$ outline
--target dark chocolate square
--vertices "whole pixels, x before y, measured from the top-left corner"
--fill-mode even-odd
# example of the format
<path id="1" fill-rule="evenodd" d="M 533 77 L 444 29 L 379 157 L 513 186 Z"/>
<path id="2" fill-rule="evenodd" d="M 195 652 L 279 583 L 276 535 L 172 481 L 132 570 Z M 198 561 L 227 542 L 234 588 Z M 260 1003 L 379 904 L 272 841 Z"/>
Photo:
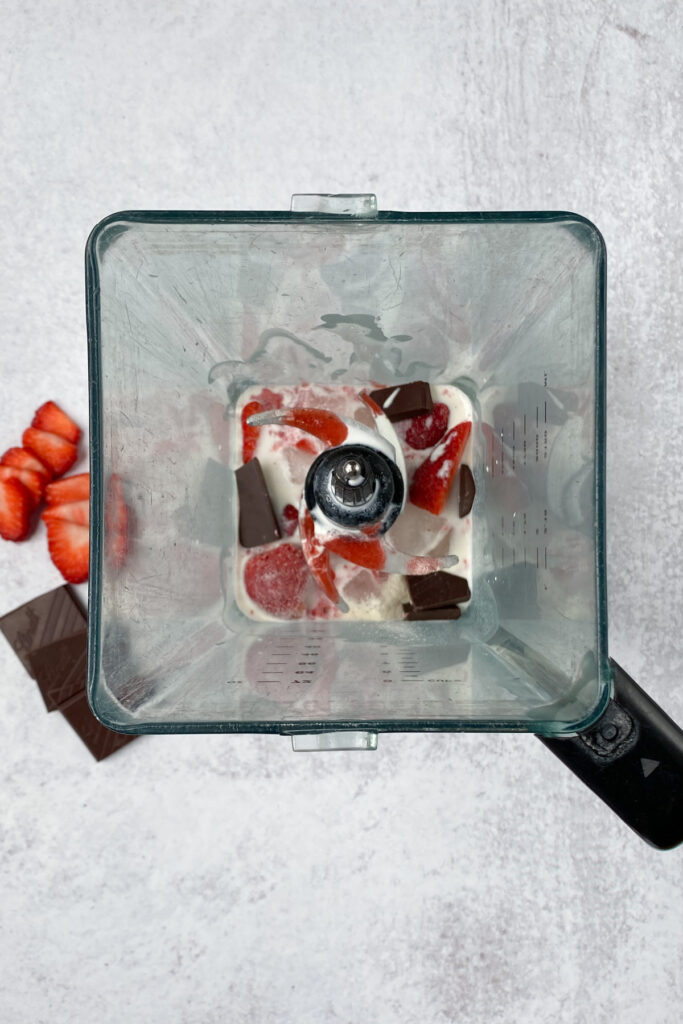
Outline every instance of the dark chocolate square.
<path id="1" fill-rule="evenodd" d="M 447 607 L 470 600 L 471 594 L 467 580 L 463 577 L 442 571 L 421 575 L 411 575 L 407 577 L 409 593 L 413 604 L 416 611 L 420 611 Z"/>
<path id="2" fill-rule="evenodd" d="M 87 618 L 78 601 L 67 584 L 37 597 L 0 618 L 0 629 L 28 672 L 33 675 L 28 655 L 53 641 L 79 633 L 87 624 Z"/>
<path id="3" fill-rule="evenodd" d="M 429 383 L 422 381 L 416 381 L 408 383 L 379 389 L 370 392 L 370 396 L 383 410 L 390 421 L 394 422 L 426 414 L 432 411 L 433 403 Z"/>
<path id="4" fill-rule="evenodd" d="M 90 709 L 86 693 L 82 692 L 73 697 L 68 701 L 61 705 L 59 709 L 66 719 L 96 760 L 100 761 L 109 756 L 138 737 L 134 735 L 123 735 L 108 729 L 97 720 Z"/>
<path id="5" fill-rule="evenodd" d="M 239 541 L 243 547 L 248 548 L 270 543 L 280 538 L 281 534 L 272 505 L 261 466 L 257 458 L 253 458 L 235 471 L 239 502 Z"/>
<path id="6" fill-rule="evenodd" d="M 28 655 L 32 671 L 40 690 L 48 712 L 56 710 L 59 706 L 86 688 L 87 666 L 87 628 L 79 633 L 53 642 Z"/>

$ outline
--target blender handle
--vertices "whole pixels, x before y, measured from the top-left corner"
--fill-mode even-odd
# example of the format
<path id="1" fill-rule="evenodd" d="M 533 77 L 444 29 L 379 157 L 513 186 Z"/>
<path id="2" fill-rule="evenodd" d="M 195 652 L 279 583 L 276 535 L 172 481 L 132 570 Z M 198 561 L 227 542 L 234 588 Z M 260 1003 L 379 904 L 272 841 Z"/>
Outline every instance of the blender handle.
<path id="1" fill-rule="evenodd" d="M 545 745 L 618 815 L 647 842 L 660 849 L 670 849 L 683 842 L 683 732 L 614 660 L 610 659 L 614 677 L 613 695 L 602 716 L 588 731 L 569 738 L 539 737 Z"/>

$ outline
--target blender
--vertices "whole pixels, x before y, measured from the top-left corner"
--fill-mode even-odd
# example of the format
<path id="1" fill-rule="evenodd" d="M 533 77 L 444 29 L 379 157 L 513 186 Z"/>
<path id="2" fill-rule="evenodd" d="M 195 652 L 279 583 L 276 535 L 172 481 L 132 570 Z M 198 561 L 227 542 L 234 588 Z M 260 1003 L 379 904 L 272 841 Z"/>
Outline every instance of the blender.
<path id="1" fill-rule="evenodd" d="M 374 195 L 298 195 L 287 212 L 129 212 L 112 215 L 94 228 L 86 250 L 91 445 L 91 526 L 88 691 L 93 711 L 107 727 L 123 732 L 266 732 L 290 735 L 295 750 L 374 749 L 381 731 L 525 731 L 534 733 L 646 840 L 664 849 L 683 841 L 683 733 L 608 656 L 605 553 L 605 247 L 597 228 L 580 216 L 563 212 L 464 214 L 379 212 Z M 437 445 L 414 452 L 389 405 L 417 382 L 443 408 L 448 439 L 460 420 L 468 424 L 455 464 Z M 410 601 L 428 575 L 466 581 L 450 615 L 419 615 Z M 430 458 L 449 487 L 441 535 L 415 495 L 415 479 Z M 112 559 L 107 504 L 112 481 L 122 488 L 130 514 L 125 560 Z M 463 517 L 453 508 L 466 462 L 471 479 L 471 508 Z M 261 491 L 270 499 L 265 528 L 257 512 Z M 272 575 L 274 551 L 285 568 Z M 282 514 L 293 508 L 291 535 Z"/>

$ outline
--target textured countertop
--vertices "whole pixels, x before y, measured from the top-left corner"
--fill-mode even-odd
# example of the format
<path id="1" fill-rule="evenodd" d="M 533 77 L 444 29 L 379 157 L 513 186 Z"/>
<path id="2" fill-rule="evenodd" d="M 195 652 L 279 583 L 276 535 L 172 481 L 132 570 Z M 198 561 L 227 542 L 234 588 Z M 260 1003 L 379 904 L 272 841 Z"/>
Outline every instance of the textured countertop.
<path id="1" fill-rule="evenodd" d="M 681 417 L 683 24 L 676 0 L 620 3 L 479 0 L 297 3 L 275 0 L 102 4 L 3 4 L 2 96 L 1 445 L 13 444 L 39 403 L 52 396 L 87 423 L 87 385 L 82 262 L 87 231 L 105 214 L 124 208 L 286 209 L 293 191 L 375 191 L 383 210 L 571 209 L 598 223 L 608 247 L 608 548 L 611 652 L 676 720 L 683 720 L 681 636 Z M 663 855 L 645 846 L 531 736 L 507 735 L 381 736 L 376 753 L 294 754 L 283 737 L 148 737 L 97 765 L 58 714 L 46 715 L 36 688 L 4 642 L 0 643 L 0 1019 L 6 1024 L 325 1022 L 516 1024 L 528 1021 L 675 1024 L 683 1002 L 683 849 Z M 0 542 L 0 614 L 60 582 L 40 533 L 21 547 Z"/>

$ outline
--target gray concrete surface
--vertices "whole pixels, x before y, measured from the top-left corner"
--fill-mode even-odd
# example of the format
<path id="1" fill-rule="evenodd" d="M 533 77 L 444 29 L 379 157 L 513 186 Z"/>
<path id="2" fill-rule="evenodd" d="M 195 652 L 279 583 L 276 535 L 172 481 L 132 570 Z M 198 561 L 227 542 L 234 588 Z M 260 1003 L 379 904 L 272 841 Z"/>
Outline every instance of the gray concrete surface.
<path id="1" fill-rule="evenodd" d="M 5 2 L 0 62 L 2 159 L 0 277 L 1 445 L 14 443 L 38 403 L 54 396 L 87 422 L 82 252 L 87 232 L 103 215 L 122 208 L 286 208 L 293 191 L 375 191 L 384 210 L 574 209 L 595 221 L 605 234 L 609 256 L 608 549 L 611 651 L 674 717 L 683 721 L 681 637 L 681 346 L 683 18 L 677 2 L 503 2 L 265 2 Z M 519 1024 L 528 1021 L 675 1024 L 683 1001 L 683 851 L 660 855 L 641 843 L 531 737 L 496 735 L 382 737 L 376 754 L 294 755 L 283 738 L 147 737 L 97 766 L 58 715 L 46 716 L 36 689 L 4 643 L 0 647 L 0 1017 L 5 1024 L 295 1022 Z M 40 533 L 20 548 L 0 543 L 1 613 L 59 582 Z"/>

